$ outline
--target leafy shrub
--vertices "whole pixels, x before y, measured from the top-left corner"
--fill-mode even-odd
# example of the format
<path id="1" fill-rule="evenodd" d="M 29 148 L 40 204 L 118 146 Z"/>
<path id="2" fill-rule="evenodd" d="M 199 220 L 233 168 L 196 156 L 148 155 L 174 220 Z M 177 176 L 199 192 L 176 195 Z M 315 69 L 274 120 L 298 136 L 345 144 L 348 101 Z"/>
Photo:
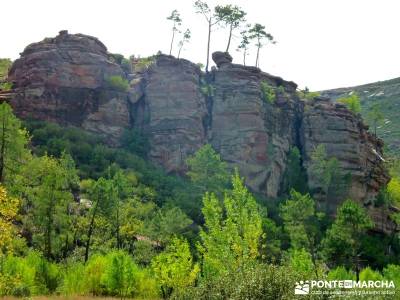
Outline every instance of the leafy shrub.
<path id="1" fill-rule="evenodd" d="M 121 139 L 122 146 L 129 151 L 140 156 L 145 158 L 150 149 L 150 145 L 148 137 L 141 132 L 137 129 L 133 129 L 129 130 L 125 130 Z"/>
<path id="2" fill-rule="evenodd" d="M 297 91 L 297 94 L 300 99 L 311 100 L 312 100 L 316 97 L 320 96 L 321 94 L 318 92 L 310 92 L 307 87 L 303 90 Z"/>
<path id="3" fill-rule="evenodd" d="M 296 281 L 305 279 L 289 267 L 260 264 L 255 264 L 247 265 L 236 272 L 231 273 L 226 276 L 221 276 L 214 280 L 210 281 L 201 280 L 199 285 L 196 287 L 189 288 L 176 298 L 183 299 L 233 299 L 237 300 L 254 299 L 293 299 L 293 290 Z M 310 296 L 303 299 L 318 299 L 318 296 Z"/>
<path id="4" fill-rule="evenodd" d="M 0 257 L 0 296 L 5 296 L 10 295 L 20 297 L 24 296 L 28 296 L 40 293 L 40 290 L 35 289 L 35 269 L 31 266 L 28 265 L 25 259 L 11 256 L 5 257 Z"/>
<path id="5" fill-rule="evenodd" d="M 107 78 L 106 79 L 107 86 L 112 89 L 123 92 L 125 92 L 128 90 L 129 86 L 129 82 L 125 79 L 118 75 L 114 75 Z"/>
<path id="6" fill-rule="evenodd" d="M 134 69 L 136 72 L 140 72 L 145 70 L 150 67 L 154 62 L 155 64 L 155 56 L 148 56 L 150 57 L 141 58 L 137 58 L 134 65 Z"/>
<path id="7" fill-rule="evenodd" d="M 1 83 L 0 81 L 0 90 L 7 91 L 11 90 L 13 86 L 13 84 L 9 82 L 5 82 Z"/>
<path id="8" fill-rule="evenodd" d="M 110 252 L 106 257 L 106 262 L 105 271 L 102 277 L 102 281 L 104 285 L 107 292 L 111 295 L 125 297 L 133 296 L 135 293 L 137 285 L 137 276 L 139 269 L 134 263 L 131 257 L 127 254 L 121 251 Z"/>
<path id="9" fill-rule="evenodd" d="M 102 283 L 102 277 L 106 269 L 106 265 L 107 263 L 106 258 L 102 256 L 97 255 L 90 258 L 85 268 L 85 271 L 83 279 L 87 291 L 93 295 L 101 295 L 104 290 Z"/>
<path id="10" fill-rule="evenodd" d="M 202 79 L 200 83 L 200 92 L 204 95 L 202 96 L 209 97 L 213 97 L 215 94 L 215 88 L 212 84 L 208 83 L 204 80 Z"/>
<path id="11" fill-rule="evenodd" d="M 63 278 L 62 283 L 59 290 L 62 294 L 67 295 L 82 295 L 86 293 L 87 289 L 85 285 L 85 268 L 83 264 L 79 263 L 75 263 L 67 266 L 63 272 Z"/>
<path id="12" fill-rule="evenodd" d="M 361 112 L 361 108 L 360 99 L 358 95 L 354 93 L 355 94 L 349 95 L 351 96 L 341 98 L 337 100 L 337 101 L 346 105 L 349 110 L 356 114 Z"/>
<path id="13" fill-rule="evenodd" d="M 264 101 L 266 101 L 271 104 L 273 104 L 276 98 L 276 94 L 274 88 L 267 83 L 269 82 L 263 81 L 260 84 L 261 91 Z"/>

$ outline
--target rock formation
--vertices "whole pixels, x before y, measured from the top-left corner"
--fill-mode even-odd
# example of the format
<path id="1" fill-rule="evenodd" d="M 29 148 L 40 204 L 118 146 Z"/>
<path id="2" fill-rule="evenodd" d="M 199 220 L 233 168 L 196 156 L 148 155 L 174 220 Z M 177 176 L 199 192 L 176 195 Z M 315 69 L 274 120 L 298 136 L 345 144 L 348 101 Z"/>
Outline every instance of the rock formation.
<path id="1" fill-rule="evenodd" d="M 149 158 L 170 172 L 184 173 L 186 169 L 186 158 L 206 143 L 210 143 L 230 166 L 238 168 L 252 190 L 274 198 L 281 193 L 283 175 L 286 169 L 288 151 L 296 145 L 300 150 L 304 167 L 309 170 L 311 152 L 320 144 L 325 144 L 329 156 L 336 157 L 344 171 L 351 175 L 349 197 L 367 204 L 389 179 L 382 165 L 382 142 L 369 134 L 361 119 L 346 109 L 343 105 L 331 103 L 326 97 L 307 102 L 298 98 L 295 84 L 263 72 L 256 68 L 233 64 L 230 55 L 222 52 L 214 53 L 213 57 L 218 67 L 208 74 L 202 73 L 198 66 L 188 61 L 165 55 L 157 55 L 150 66 L 133 74 L 125 74 L 121 67 L 113 61 L 103 44 L 95 38 L 80 34 L 72 35 L 62 31 L 58 36 L 28 46 L 14 64 L 8 76 L 14 84 L 15 96 L 11 102 L 18 116 L 57 122 L 61 124 L 79 126 L 89 131 L 107 136 L 116 144 L 124 128 L 138 128 L 149 137 L 151 148 Z M 117 91 L 106 84 L 108 77 L 116 75 L 130 80 L 130 87 L 126 92 Z M 309 184 L 311 188 L 319 188 L 309 172 Z M 339 204 L 337 199 L 332 202 L 333 208 Z"/>
<path id="2" fill-rule="evenodd" d="M 107 86 L 107 79 L 113 76 L 125 76 L 120 66 L 110 59 L 105 46 L 96 38 L 80 34 L 72 35 L 63 30 L 56 38 L 47 38 L 38 43 L 34 43 L 26 47 L 20 58 L 15 61 L 9 73 L 9 81 L 13 82 L 15 96 L 12 103 L 18 115 L 23 118 L 32 118 L 49 121 L 54 121 L 64 125 L 71 125 L 80 126 L 86 130 L 111 136 L 115 141 L 125 128 L 129 127 L 130 122 L 127 93 L 118 91 Z"/>

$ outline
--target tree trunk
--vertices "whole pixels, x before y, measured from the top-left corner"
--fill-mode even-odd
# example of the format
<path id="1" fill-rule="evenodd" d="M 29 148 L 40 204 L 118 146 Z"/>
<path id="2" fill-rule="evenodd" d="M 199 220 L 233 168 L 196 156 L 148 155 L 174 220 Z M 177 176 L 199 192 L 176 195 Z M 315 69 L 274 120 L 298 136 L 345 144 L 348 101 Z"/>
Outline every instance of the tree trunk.
<path id="1" fill-rule="evenodd" d="M 259 63 L 259 53 L 260 47 L 257 48 L 256 62 L 255 66 L 258 67 Z"/>
<path id="2" fill-rule="evenodd" d="M 208 35 L 207 52 L 206 69 L 206 71 L 208 74 L 209 60 L 210 45 L 211 33 L 212 21 L 210 18 L 209 22 Z"/>
<path id="3" fill-rule="evenodd" d="M 90 224 L 89 223 L 88 239 L 85 248 L 85 257 L 84 261 L 85 263 L 87 262 L 89 257 L 89 253 L 90 243 L 94 228 L 94 222 L 97 211 L 98 203 L 98 201 L 97 200 L 96 204 L 95 208 L 94 208 Z"/>
<path id="4" fill-rule="evenodd" d="M 246 65 L 246 50 L 244 50 L 243 59 L 243 63 L 245 67 Z"/>
<path id="5" fill-rule="evenodd" d="M 179 59 L 180 58 L 180 54 L 183 47 L 183 44 L 179 49 L 177 58 Z"/>
<path id="6" fill-rule="evenodd" d="M 173 43 L 175 35 L 175 26 L 174 26 L 172 38 L 170 48 L 169 55 L 171 55 L 173 46 Z"/>
<path id="7" fill-rule="evenodd" d="M 228 53 L 231 41 L 233 28 L 231 23 L 230 28 L 230 30 L 229 35 L 227 47 L 225 52 L 226 52 Z"/>

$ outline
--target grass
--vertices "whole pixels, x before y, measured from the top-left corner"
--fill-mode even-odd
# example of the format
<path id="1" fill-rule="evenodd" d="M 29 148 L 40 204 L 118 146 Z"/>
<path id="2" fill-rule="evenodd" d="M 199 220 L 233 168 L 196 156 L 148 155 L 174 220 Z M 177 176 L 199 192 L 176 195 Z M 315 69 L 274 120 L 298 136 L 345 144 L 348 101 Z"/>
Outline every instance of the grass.
<path id="1" fill-rule="evenodd" d="M 106 297 L 84 296 L 55 296 L 49 295 L 51 296 L 43 296 L 25 297 L 21 298 L 13 297 L 0 297 L 0 299 L 5 300 L 19 300 L 23 299 L 30 300 L 54 300 L 52 299 L 59 300 L 92 300 L 90 299 L 99 300 L 113 300 L 120 299 L 122 298 Z"/>

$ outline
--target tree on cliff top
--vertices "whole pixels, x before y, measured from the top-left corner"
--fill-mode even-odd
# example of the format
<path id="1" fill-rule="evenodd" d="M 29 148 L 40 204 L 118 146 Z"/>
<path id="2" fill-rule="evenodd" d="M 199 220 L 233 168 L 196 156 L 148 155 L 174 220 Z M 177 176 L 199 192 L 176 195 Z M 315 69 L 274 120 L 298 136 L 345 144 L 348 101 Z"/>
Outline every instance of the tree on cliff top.
<path id="1" fill-rule="evenodd" d="M 208 35 L 207 50 L 206 71 L 207 73 L 208 71 L 209 63 L 210 49 L 211 35 L 212 27 L 217 24 L 220 20 L 217 17 L 215 13 L 213 13 L 207 3 L 199 0 L 197 0 L 194 4 L 194 5 L 196 12 L 204 16 L 208 24 Z"/>
<path id="2" fill-rule="evenodd" d="M 359 96 L 355 93 L 353 93 L 353 94 L 347 97 L 343 97 L 337 100 L 337 101 L 346 105 L 348 109 L 354 113 L 355 114 L 357 114 L 361 112 L 361 107 L 360 100 Z"/>
<path id="3" fill-rule="evenodd" d="M 179 31 L 178 27 L 181 26 L 182 22 L 182 20 L 178 11 L 176 9 L 172 11 L 170 16 L 166 18 L 169 20 L 173 22 L 172 33 L 172 37 L 170 47 L 169 55 L 171 55 L 173 46 L 173 44 L 176 32 L 180 32 Z"/>
<path id="4" fill-rule="evenodd" d="M 247 28 L 244 30 L 240 32 L 241 36 L 241 41 L 237 48 L 237 51 L 243 51 L 243 64 L 245 67 L 246 63 L 246 57 L 248 54 L 249 47 L 250 43 L 250 39 Z M 250 27 L 251 25 L 249 24 L 245 27 Z"/>
<path id="5" fill-rule="evenodd" d="M 264 46 L 264 42 L 265 40 L 269 41 L 274 44 L 276 43 L 273 38 L 273 36 L 265 31 L 265 26 L 262 25 L 258 23 L 257 23 L 249 30 L 250 38 L 251 39 L 255 39 L 256 41 L 257 53 L 255 66 L 259 68 L 259 55 L 260 49 Z"/>
<path id="6" fill-rule="evenodd" d="M 190 29 L 186 29 L 186 30 L 183 34 L 182 38 L 179 42 L 178 47 L 179 45 L 178 58 L 180 58 L 180 55 L 182 50 L 185 43 L 188 43 L 191 37 L 191 33 Z"/>
<path id="7" fill-rule="evenodd" d="M 219 5 L 215 7 L 215 13 L 217 17 L 217 19 L 224 23 L 225 25 L 229 27 L 229 36 L 227 46 L 225 52 L 228 52 L 230 46 L 233 30 L 239 27 L 240 23 L 245 22 L 246 11 L 245 13 L 240 7 L 236 6 L 229 5 L 221 6 Z"/>

